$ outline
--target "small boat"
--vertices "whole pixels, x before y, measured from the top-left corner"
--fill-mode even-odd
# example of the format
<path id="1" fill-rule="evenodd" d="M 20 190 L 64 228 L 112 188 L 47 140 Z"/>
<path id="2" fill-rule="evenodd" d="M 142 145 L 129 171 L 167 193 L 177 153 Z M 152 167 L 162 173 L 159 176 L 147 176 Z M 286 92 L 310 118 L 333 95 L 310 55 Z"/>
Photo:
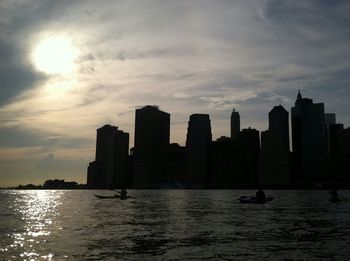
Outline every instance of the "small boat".
<path id="1" fill-rule="evenodd" d="M 108 196 L 98 195 L 95 194 L 95 198 L 96 197 L 100 199 L 119 199 L 123 200 L 127 199 L 127 196 L 122 196 L 117 194 L 112 196 Z"/>
<path id="2" fill-rule="evenodd" d="M 266 197 L 264 200 L 258 199 L 257 198 L 253 196 L 249 197 L 245 196 L 240 196 L 242 197 L 238 198 L 238 201 L 240 201 L 240 203 L 249 204 L 249 203 L 252 204 L 263 204 L 270 201 L 274 199 L 273 197 Z"/>
<path id="3" fill-rule="evenodd" d="M 333 203 L 336 203 L 349 202 L 350 200 L 349 198 L 340 196 L 330 196 L 329 201 Z"/>
<path id="4" fill-rule="evenodd" d="M 331 196 L 329 200 L 329 201 L 333 203 L 337 203 L 342 201 L 342 199 L 337 196 Z"/>

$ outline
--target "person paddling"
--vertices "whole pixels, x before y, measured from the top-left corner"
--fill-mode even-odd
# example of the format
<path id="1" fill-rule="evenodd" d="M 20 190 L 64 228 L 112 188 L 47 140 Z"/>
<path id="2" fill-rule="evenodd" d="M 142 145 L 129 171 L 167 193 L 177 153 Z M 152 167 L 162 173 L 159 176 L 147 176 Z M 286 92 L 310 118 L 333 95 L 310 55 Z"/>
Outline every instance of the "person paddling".
<path id="1" fill-rule="evenodd" d="M 337 202 L 341 201 L 341 198 L 340 198 L 338 193 L 336 189 L 334 188 L 329 192 L 330 196 L 330 201 L 333 202 Z"/>
<path id="2" fill-rule="evenodd" d="M 265 201 L 266 200 L 266 196 L 264 192 L 260 187 L 259 189 L 256 193 L 256 199 L 261 202 Z"/>
<path id="3" fill-rule="evenodd" d="M 123 188 L 120 193 L 120 194 L 122 198 L 126 198 L 127 196 L 127 192 L 126 188 Z"/>

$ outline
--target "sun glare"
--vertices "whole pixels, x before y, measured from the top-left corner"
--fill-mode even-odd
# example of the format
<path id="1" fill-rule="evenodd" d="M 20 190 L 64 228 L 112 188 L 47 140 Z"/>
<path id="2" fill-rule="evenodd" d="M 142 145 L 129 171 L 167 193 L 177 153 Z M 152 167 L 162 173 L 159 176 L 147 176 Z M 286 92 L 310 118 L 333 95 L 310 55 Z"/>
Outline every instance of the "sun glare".
<path id="1" fill-rule="evenodd" d="M 44 39 L 34 48 L 32 55 L 33 62 L 38 70 L 48 74 L 65 74 L 70 73 L 74 70 L 75 66 L 75 61 L 77 54 L 77 50 L 72 43 L 70 39 L 62 36 L 51 36 Z"/>

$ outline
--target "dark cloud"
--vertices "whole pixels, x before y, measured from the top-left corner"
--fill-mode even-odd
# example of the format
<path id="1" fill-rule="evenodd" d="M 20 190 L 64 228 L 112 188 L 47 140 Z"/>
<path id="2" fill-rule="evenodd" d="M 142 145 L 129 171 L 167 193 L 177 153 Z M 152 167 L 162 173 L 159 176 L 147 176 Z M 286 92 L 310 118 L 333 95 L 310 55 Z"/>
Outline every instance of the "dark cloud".
<path id="1" fill-rule="evenodd" d="M 27 60 L 28 54 L 23 52 L 23 50 L 19 47 L 17 43 L 9 42 L 4 40 L 0 38 L 0 82 L 0 105 L 7 103 L 11 99 L 20 94 L 23 90 L 32 88 L 34 86 L 39 82 L 45 80 L 46 77 L 42 74 L 36 72 Z"/>
<path id="2" fill-rule="evenodd" d="M 90 145 L 91 141 L 87 139 L 81 138 L 70 138 L 58 136 L 51 136 L 44 133 L 34 133 L 30 131 L 26 130 L 11 128 L 0 128 L 0 148 L 9 148 L 32 147 L 46 147 L 46 150 L 50 148 L 80 148 L 85 147 Z"/>

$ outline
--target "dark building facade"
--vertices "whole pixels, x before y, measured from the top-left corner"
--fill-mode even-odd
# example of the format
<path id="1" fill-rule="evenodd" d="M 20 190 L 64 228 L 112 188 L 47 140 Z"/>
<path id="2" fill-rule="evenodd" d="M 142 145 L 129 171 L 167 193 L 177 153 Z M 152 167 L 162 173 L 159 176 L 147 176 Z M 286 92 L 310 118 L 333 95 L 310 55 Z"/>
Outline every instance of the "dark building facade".
<path id="1" fill-rule="evenodd" d="M 169 145 L 168 150 L 168 161 L 166 173 L 166 182 L 169 187 L 175 187 L 182 186 L 184 182 L 185 174 L 185 161 L 186 151 L 185 147 L 181 146 L 177 143 L 173 143 Z"/>
<path id="2" fill-rule="evenodd" d="M 259 184 L 268 184 L 272 185 L 279 184 L 287 184 L 290 182 L 291 170 L 291 156 L 289 150 L 286 149 L 286 145 L 281 137 L 277 133 L 270 130 L 261 132 L 261 149 L 259 157 Z"/>
<path id="3" fill-rule="evenodd" d="M 325 180 L 326 168 L 327 168 L 326 145 L 326 134 L 324 116 L 324 103 L 315 104 L 311 99 L 303 98 L 299 92 L 294 106 L 291 111 L 292 113 L 292 137 L 293 159 L 293 167 L 294 165 L 292 181 L 297 182 L 321 182 Z"/>
<path id="4" fill-rule="evenodd" d="M 209 184 L 215 187 L 230 187 L 235 184 L 239 184 L 240 180 L 242 179 L 241 158 L 241 147 L 239 141 L 226 137 L 221 137 L 215 141 L 211 145 L 211 151 L 210 155 L 211 159 L 210 164 L 210 173 Z"/>
<path id="5" fill-rule="evenodd" d="M 166 179 L 165 175 L 166 171 L 167 157 L 170 135 L 170 114 L 162 111 L 156 106 L 151 106 L 149 105 L 136 110 L 135 125 L 135 143 L 133 155 L 133 162 L 134 166 L 133 179 L 134 186 L 139 187 L 157 187 Z"/>
<path id="6" fill-rule="evenodd" d="M 200 186 L 206 184 L 208 180 L 209 170 L 210 149 L 210 145 L 212 138 L 210 119 L 208 114 L 192 114 L 188 124 L 186 144 L 186 183 L 193 186 Z"/>
<path id="7" fill-rule="evenodd" d="M 288 111 L 284 109 L 285 108 L 281 105 L 277 106 L 274 106 L 272 110 L 269 113 L 269 130 L 276 134 L 281 140 L 282 143 L 285 149 L 289 151 L 290 146 L 289 143 L 289 115 Z"/>
<path id="8" fill-rule="evenodd" d="M 350 128 L 344 130 L 343 124 L 328 124 L 328 131 L 329 137 L 328 135 L 329 161 L 329 169 L 327 177 L 327 181 L 333 183 L 341 183 L 350 181 L 350 171 L 349 173 L 350 165 Z"/>
<path id="9" fill-rule="evenodd" d="M 240 128 L 240 116 L 238 112 L 234 109 L 233 110 L 231 114 L 230 131 L 231 129 L 231 139 L 236 140 L 240 139 L 239 138 Z"/>
<path id="10" fill-rule="evenodd" d="M 112 188 L 121 187 L 126 185 L 125 181 L 127 177 L 127 163 L 129 140 L 129 134 L 122 131 L 117 127 L 109 125 L 105 125 L 97 130 L 95 161 L 90 163 L 88 167 L 88 174 L 87 183 L 90 188 Z"/>
<path id="11" fill-rule="evenodd" d="M 286 184 L 290 182 L 291 168 L 291 154 L 289 148 L 289 127 L 288 112 L 280 105 L 274 107 L 269 113 L 269 129 L 261 133 L 261 149 L 259 157 L 259 183 L 264 184 Z"/>
<path id="12" fill-rule="evenodd" d="M 129 154 L 128 156 L 129 146 L 129 134 L 120 130 L 118 130 L 116 134 L 115 156 L 114 179 L 114 187 L 117 188 L 122 188 L 126 187 L 130 185 L 130 176 L 128 171 L 129 169 L 128 162 Z"/>
<path id="13" fill-rule="evenodd" d="M 258 182 L 258 159 L 260 151 L 260 144 L 259 131 L 255 129 L 250 128 L 244 129 L 240 132 L 241 154 L 242 172 L 242 176 L 239 182 L 241 184 L 254 184 Z"/>

